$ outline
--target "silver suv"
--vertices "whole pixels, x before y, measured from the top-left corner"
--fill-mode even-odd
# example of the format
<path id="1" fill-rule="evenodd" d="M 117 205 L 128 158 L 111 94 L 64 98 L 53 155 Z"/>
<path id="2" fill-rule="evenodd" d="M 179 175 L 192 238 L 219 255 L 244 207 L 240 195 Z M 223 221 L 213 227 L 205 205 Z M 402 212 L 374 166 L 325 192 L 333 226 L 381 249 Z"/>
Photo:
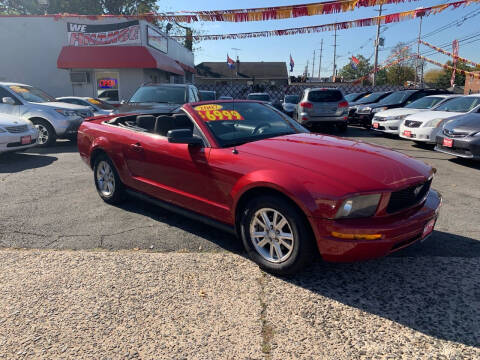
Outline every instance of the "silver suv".
<path id="1" fill-rule="evenodd" d="M 57 138 L 72 138 L 76 137 L 77 131 L 84 118 L 93 116 L 92 110 L 88 107 L 58 102 L 55 99 L 39 89 L 25 84 L 0 82 L 0 114 L 6 114 L 23 118 L 31 121 L 38 130 L 37 146 L 48 146 L 54 143 Z"/>
<path id="2" fill-rule="evenodd" d="M 305 126 L 310 127 L 317 125 L 335 125 L 342 131 L 346 131 L 347 129 L 348 103 L 340 90 L 332 88 L 315 88 L 311 89 L 305 89 L 298 104 L 297 104 L 295 117 L 298 122 Z"/>

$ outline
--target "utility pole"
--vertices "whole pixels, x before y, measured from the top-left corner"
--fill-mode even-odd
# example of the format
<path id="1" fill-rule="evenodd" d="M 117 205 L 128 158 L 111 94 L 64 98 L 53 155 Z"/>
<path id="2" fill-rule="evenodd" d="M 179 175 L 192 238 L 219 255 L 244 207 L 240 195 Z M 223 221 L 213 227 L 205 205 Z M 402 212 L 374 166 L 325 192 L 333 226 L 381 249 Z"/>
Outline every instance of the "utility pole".
<path id="1" fill-rule="evenodd" d="M 336 28 L 335 26 L 334 33 L 334 47 L 333 64 L 333 72 L 332 81 L 334 81 L 336 76 L 336 47 L 337 47 L 336 43 L 337 37 Z"/>
<path id="2" fill-rule="evenodd" d="M 314 76 L 315 68 L 315 51 L 314 49 L 313 54 L 312 69 L 311 78 L 315 77 Z"/>
<path id="3" fill-rule="evenodd" d="M 420 79 L 418 79 L 418 72 L 420 57 L 419 59 L 420 53 L 420 45 L 422 26 L 423 16 L 420 16 L 419 30 L 417 44 L 417 53 L 415 69 L 415 84 L 416 86 L 418 80 L 419 80 L 421 88 L 423 88 L 423 60 L 420 66 L 421 68 Z"/>
<path id="4" fill-rule="evenodd" d="M 323 44 L 323 37 L 321 40 L 321 45 L 319 57 L 319 64 L 318 75 L 320 82 L 321 76 L 321 66 L 322 60 Z"/>
<path id="5" fill-rule="evenodd" d="M 380 26 L 381 22 L 380 17 L 382 14 L 382 8 L 383 4 L 380 4 L 379 11 L 379 16 L 377 26 L 377 30 L 375 44 L 375 51 L 374 66 L 374 70 L 372 80 L 373 87 L 374 86 L 376 85 L 376 75 L 378 64 L 378 52 L 379 44 L 380 30 Z"/>

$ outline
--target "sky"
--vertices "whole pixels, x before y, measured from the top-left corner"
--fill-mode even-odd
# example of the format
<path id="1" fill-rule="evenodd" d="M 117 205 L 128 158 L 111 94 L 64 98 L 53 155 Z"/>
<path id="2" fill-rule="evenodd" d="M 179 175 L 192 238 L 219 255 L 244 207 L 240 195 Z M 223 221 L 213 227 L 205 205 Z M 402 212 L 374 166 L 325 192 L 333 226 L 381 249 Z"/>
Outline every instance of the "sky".
<path id="1" fill-rule="evenodd" d="M 265 38 L 203 41 L 198 44 L 200 49 L 195 52 L 195 64 L 207 61 L 226 61 L 227 52 L 233 59 L 238 54 L 240 61 L 284 61 L 288 63 L 290 53 L 295 61 L 294 76 L 303 73 L 308 59 L 311 72 L 314 49 L 316 50 L 315 69 L 315 76 L 318 76 L 319 52 L 321 42 L 323 38 L 322 77 L 333 75 L 333 31 L 313 34 L 303 34 Z M 480 62 L 480 28 L 478 24 L 480 20 L 480 3 L 472 3 L 471 5 L 453 10 L 448 9 L 437 15 L 432 15 L 423 19 L 422 34 L 427 35 L 421 39 L 451 51 L 453 39 L 463 40 L 459 47 L 459 55 L 476 62 Z M 379 7 L 369 7 L 343 13 L 277 20 L 238 23 L 220 22 L 201 22 L 191 25 L 205 34 L 217 34 L 269 30 L 318 25 L 377 16 Z M 240 2 L 231 2 L 215 0 L 159 0 L 160 11 L 172 11 L 217 10 L 303 4 L 316 1 L 302 0 L 244 0 Z M 361 54 L 373 62 L 374 40 L 376 33 L 376 26 L 337 31 L 337 69 L 341 69 L 345 64 L 349 63 L 352 55 Z M 419 29 L 419 18 L 398 23 L 383 25 L 381 29 L 381 36 L 385 38 L 385 46 L 379 51 L 379 65 L 391 54 L 391 48 L 400 42 L 408 42 L 417 38 Z M 384 6 L 383 14 L 393 13 L 450 2 L 446 0 L 424 0 Z M 421 44 L 420 52 L 432 59 L 443 63 L 450 59 L 445 55 L 435 53 Z M 457 20 L 460 24 L 454 24 L 442 31 L 434 31 Z M 464 16 L 476 15 L 464 21 Z M 437 67 L 428 64 L 426 70 Z M 416 52 L 416 44 L 411 48 Z M 479 35 L 470 39 L 465 39 L 475 35 Z"/>

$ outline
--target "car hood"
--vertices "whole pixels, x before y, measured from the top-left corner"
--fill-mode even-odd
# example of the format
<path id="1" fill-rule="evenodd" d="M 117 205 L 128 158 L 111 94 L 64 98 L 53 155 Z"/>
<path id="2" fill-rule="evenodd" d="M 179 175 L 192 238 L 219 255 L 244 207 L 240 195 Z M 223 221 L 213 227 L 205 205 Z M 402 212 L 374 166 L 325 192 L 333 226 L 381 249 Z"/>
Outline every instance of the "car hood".
<path id="1" fill-rule="evenodd" d="M 480 131 L 480 114 L 468 114 L 466 115 L 458 116 L 452 119 L 443 128 L 454 133 L 463 134 L 469 134 L 474 133 Z"/>
<path id="2" fill-rule="evenodd" d="M 435 119 L 444 119 L 459 115 L 463 115 L 463 113 L 454 112 L 440 111 L 424 111 L 409 116 L 405 119 L 415 121 L 426 122 Z"/>
<path id="3" fill-rule="evenodd" d="M 46 102 L 42 103 L 30 103 L 35 105 L 36 106 L 42 106 L 49 107 L 57 109 L 77 110 L 81 110 L 85 111 L 86 110 L 90 110 L 90 108 L 86 106 L 76 105 L 77 104 L 72 104 L 61 102 Z"/>
<path id="4" fill-rule="evenodd" d="M 27 125 L 31 123 L 19 117 L 9 115 L 5 114 L 0 114 L 0 127 L 10 126 Z"/>
<path id="5" fill-rule="evenodd" d="M 399 116 L 403 116 L 417 113 L 426 110 L 421 109 L 405 108 L 396 108 L 394 109 L 390 109 L 376 113 L 378 116 L 382 117 Z"/>
<path id="6" fill-rule="evenodd" d="M 115 109 L 115 113 L 139 113 L 137 112 L 146 113 L 172 113 L 176 109 L 182 106 L 184 104 L 178 104 L 156 103 L 127 103 L 121 105 Z"/>
<path id="7" fill-rule="evenodd" d="M 337 183 L 349 193 L 357 193 L 375 191 L 395 190 L 428 179 L 432 172 L 431 167 L 424 163 L 401 153 L 378 146 L 342 138 L 308 133 L 309 134 L 295 134 L 266 139 L 244 144 L 237 149 L 256 156 L 272 159 L 282 163 L 287 163 L 295 167 L 302 167 L 329 179 Z"/>

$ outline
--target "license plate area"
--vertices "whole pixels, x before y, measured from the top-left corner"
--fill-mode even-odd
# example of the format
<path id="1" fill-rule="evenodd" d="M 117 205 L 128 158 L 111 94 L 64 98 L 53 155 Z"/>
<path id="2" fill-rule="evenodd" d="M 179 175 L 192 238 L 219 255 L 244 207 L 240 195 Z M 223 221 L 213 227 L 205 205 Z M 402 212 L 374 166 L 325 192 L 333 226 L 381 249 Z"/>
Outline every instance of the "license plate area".
<path id="1" fill-rule="evenodd" d="M 443 146 L 446 147 L 452 148 L 453 146 L 453 139 L 444 138 L 443 141 Z"/>
<path id="2" fill-rule="evenodd" d="M 31 136 L 22 136 L 20 139 L 20 143 L 23 145 L 27 145 L 31 143 Z"/>
<path id="3" fill-rule="evenodd" d="M 403 134 L 405 135 L 403 136 L 410 137 L 411 137 L 411 131 L 405 130 Z"/>
<path id="4" fill-rule="evenodd" d="M 373 127 L 377 129 L 379 128 L 379 123 L 373 123 Z"/>

